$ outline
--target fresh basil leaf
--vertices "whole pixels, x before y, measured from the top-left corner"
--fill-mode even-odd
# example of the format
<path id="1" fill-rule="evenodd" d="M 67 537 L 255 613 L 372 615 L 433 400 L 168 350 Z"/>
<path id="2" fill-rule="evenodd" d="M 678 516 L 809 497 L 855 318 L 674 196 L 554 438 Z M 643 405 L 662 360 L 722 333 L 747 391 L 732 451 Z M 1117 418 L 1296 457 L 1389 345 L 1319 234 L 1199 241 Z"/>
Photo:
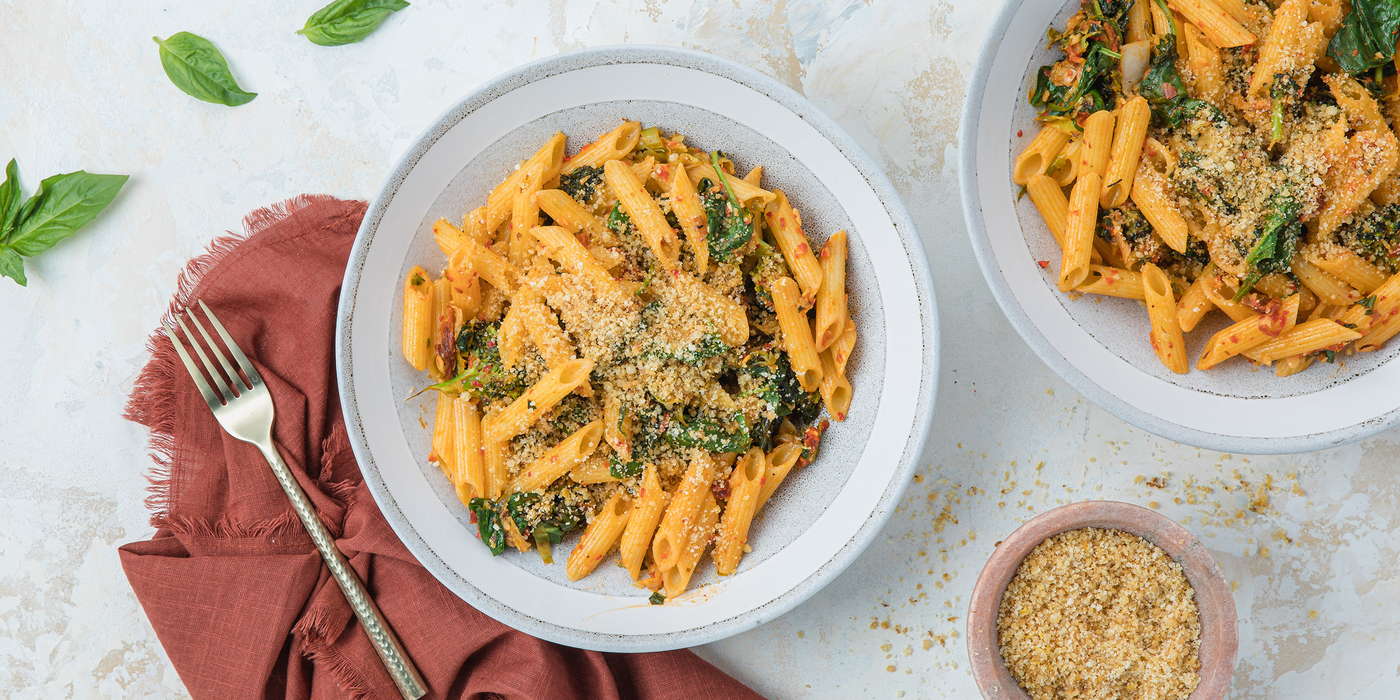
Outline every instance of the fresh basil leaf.
<path id="1" fill-rule="evenodd" d="M 6 178 L 3 184 L 0 184 L 0 243 L 6 241 L 14 230 L 17 215 L 21 207 L 22 195 L 19 185 L 16 159 L 11 159 L 6 168 Z"/>
<path id="2" fill-rule="evenodd" d="M 1352 0 L 1352 10 L 1343 20 L 1341 25 L 1329 43 L 1327 52 L 1346 73 L 1359 73 L 1390 62 L 1394 57 L 1396 45 L 1395 36 L 1400 30 L 1400 0 Z"/>
<path id="3" fill-rule="evenodd" d="M 312 15 L 297 33 L 305 36 L 313 43 L 324 46 L 337 46 L 358 42 L 370 34 L 390 13 L 409 7 L 409 3 L 402 0 L 335 0 Z"/>
<path id="4" fill-rule="evenodd" d="M 211 103 L 235 106 L 245 104 L 253 100 L 258 94 L 244 91 L 236 82 L 223 55 L 212 43 L 202 37 L 186 32 L 180 32 L 164 40 L 152 37 L 159 46 L 161 63 L 168 77 L 177 88 L 194 98 Z"/>
<path id="5" fill-rule="evenodd" d="M 12 278 L 22 286 L 27 286 L 27 280 L 24 273 L 22 259 L 15 251 L 0 243 L 0 276 Z"/>
<path id="6" fill-rule="evenodd" d="M 112 201 L 128 179 L 127 175 L 112 175 L 92 174 L 79 171 L 53 176 L 42 181 L 37 191 L 21 208 L 17 227 L 5 243 L 18 254 L 29 257 L 42 253 L 92 220 Z"/>

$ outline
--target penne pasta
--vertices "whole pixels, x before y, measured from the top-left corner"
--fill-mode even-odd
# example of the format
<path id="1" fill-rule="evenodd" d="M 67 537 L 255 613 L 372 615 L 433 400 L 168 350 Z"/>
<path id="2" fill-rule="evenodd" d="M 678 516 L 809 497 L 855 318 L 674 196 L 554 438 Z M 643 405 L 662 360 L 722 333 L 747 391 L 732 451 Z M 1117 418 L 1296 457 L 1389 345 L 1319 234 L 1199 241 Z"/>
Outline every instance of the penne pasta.
<path id="1" fill-rule="evenodd" d="M 483 496 L 487 493 L 488 483 L 484 451 L 482 445 L 482 440 L 479 410 L 474 402 L 464 397 L 459 397 L 452 400 L 454 412 L 454 430 L 452 450 L 454 456 L 452 464 L 455 475 L 451 482 L 459 485 L 466 484 L 474 496 Z"/>
<path id="2" fill-rule="evenodd" d="M 402 351 L 405 358 L 416 370 L 422 371 L 428 368 L 432 360 L 432 334 L 433 330 L 432 283 L 426 272 L 419 266 L 415 266 L 408 271 L 405 278 L 402 332 Z"/>
<path id="3" fill-rule="evenodd" d="M 471 256 L 472 246 L 462 244 L 449 259 L 448 267 L 444 271 L 444 276 L 449 280 L 451 291 L 451 305 L 460 310 L 463 317 L 468 319 L 474 317 L 481 307 L 482 295 L 479 276 L 476 271 L 473 257 Z"/>
<path id="4" fill-rule="evenodd" d="M 1114 112 L 1107 110 L 1100 110 L 1089 115 L 1084 124 L 1084 130 L 1078 154 L 1079 164 L 1078 172 L 1080 181 L 1087 174 L 1091 172 L 1099 176 L 1101 180 L 1107 173 L 1107 167 L 1110 159 L 1116 118 Z M 1099 193 L 1095 193 L 1095 199 L 1099 198 Z"/>
<path id="5" fill-rule="evenodd" d="M 1208 39 L 1217 46 L 1224 48 L 1252 44 L 1257 40 L 1254 34 L 1245 29 L 1238 21 L 1223 10 L 1215 0 L 1168 0 L 1169 8 L 1181 14 L 1185 19 L 1199 27 Z"/>
<path id="6" fill-rule="evenodd" d="M 1342 345 L 1361 338 L 1362 334 L 1347 328 L 1330 319 L 1320 318 L 1297 325 L 1268 342 L 1257 347 L 1252 358 L 1261 364 L 1270 364 L 1276 360 L 1298 355 L 1303 355 L 1327 349 L 1339 349 Z"/>
<path id="7" fill-rule="evenodd" d="M 708 231 L 708 218 L 694 184 L 690 180 L 683 166 L 677 164 L 666 166 L 666 173 L 669 177 L 667 183 L 673 212 L 695 256 L 695 271 L 703 275 L 708 268 L 709 248 L 707 239 Z"/>
<path id="8" fill-rule="evenodd" d="M 431 444 L 433 454 L 440 468 L 453 484 L 458 483 L 457 476 L 458 471 L 454 461 L 457 455 L 455 444 L 456 432 L 456 413 L 454 397 L 440 391 L 437 398 Z"/>
<path id="9" fill-rule="evenodd" d="M 1059 281 L 1060 291 L 1066 292 L 1082 284 L 1089 275 L 1094 234 L 1098 219 L 1098 205 L 1101 177 L 1091 169 L 1082 173 L 1075 183 L 1069 202 Z"/>
<path id="10" fill-rule="evenodd" d="M 684 592 L 702 554 L 712 540 L 719 517 L 720 509 L 713 494 L 708 492 L 698 512 L 696 521 L 688 534 L 686 548 L 678 557 L 675 565 L 662 571 L 662 577 L 665 593 L 668 599 L 674 599 Z"/>
<path id="11" fill-rule="evenodd" d="M 581 204 L 563 191 L 555 189 L 546 189 L 535 193 L 533 199 L 539 209 L 550 216 L 556 226 L 564 229 L 571 234 L 585 233 L 590 243 L 597 242 L 606 245 L 617 245 L 618 241 L 610 230 Z"/>
<path id="12" fill-rule="evenodd" d="M 1316 240 L 1329 240 L 1342 222 L 1353 216 L 1357 208 L 1395 168 L 1400 159 L 1400 142 L 1389 129 L 1382 132 L 1372 131 L 1359 131 L 1350 138 L 1341 163 L 1333 170 L 1341 173 L 1328 185 L 1325 204 L 1318 217 L 1314 236 Z"/>
<path id="13" fill-rule="evenodd" d="M 1069 205 L 1059 183 L 1044 175 L 1033 175 L 1027 183 L 1027 191 L 1033 203 L 1041 214 L 1055 240 L 1063 252 Z"/>
<path id="14" fill-rule="evenodd" d="M 519 473 L 510 488 L 514 492 L 542 491 L 556 480 L 587 460 L 593 453 L 602 438 L 602 421 L 593 421 L 577 430 L 543 454 Z"/>
<path id="15" fill-rule="evenodd" d="M 639 122 L 625 122 L 606 134 L 599 136 L 597 140 L 583 147 L 578 154 L 568 159 L 562 166 L 560 172 L 567 174 L 581 167 L 602 167 L 604 163 L 623 158 L 635 148 L 639 139 L 641 130 Z"/>
<path id="16" fill-rule="evenodd" d="M 1170 282 L 1160 268 L 1148 262 L 1142 269 L 1143 286 L 1151 324 L 1151 343 L 1163 365 L 1173 372 L 1183 374 L 1187 372 L 1187 360 L 1182 332 L 1177 319 L 1177 309 Z"/>
<path id="17" fill-rule="evenodd" d="M 798 307 L 798 293 L 797 284 L 791 278 L 783 277 L 772 283 L 770 291 L 781 331 L 782 344 L 788 353 L 792 369 L 804 391 L 817 391 L 822 380 L 822 369 L 806 316 Z"/>
<path id="18" fill-rule="evenodd" d="M 485 441 L 489 444 L 499 443 L 512 438 L 525 431 L 566 396 L 587 381 L 594 364 L 593 360 L 585 358 L 571 361 L 553 369 L 528 389 L 505 409 L 488 420 L 484 429 Z"/>
<path id="19" fill-rule="evenodd" d="M 717 573 L 723 577 L 734 573 L 742 556 L 748 537 L 749 528 L 756 510 L 767 468 L 765 452 L 753 447 L 736 465 L 729 480 L 729 496 L 723 512 L 713 554 Z"/>
<path id="20" fill-rule="evenodd" d="M 1171 203 L 1167 193 L 1167 182 L 1163 176 L 1146 163 L 1141 163 L 1132 187 L 1130 197 L 1164 242 L 1176 252 L 1185 252 L 1189 231 L 1185 220 L 1177 208 Z"/>
<path id="21" fill-rule="evenodd" d="M 710 483 L 714 469 L 714 463 L 707 453 L 695 452 L 688 468 L 680 483 L 676 487 L 659 525 L 652 543 L 652 557 L 661 572 L 674 567 L 687 547 L 690 528 L 695 522 L 706 496 L 713 497 L 710 491 Z"/>
<path id="22" fill-rule="evenodd" d="M 668 270 L 677 269 L 680 252 L 680 244 L 657 204 L 646 192 L 635 173 L 621 161 L 613 160 L 604 163 L 604 176 L 607 184 L 616 194 L 623 211 L 628 215 L 663 267 Z"/>
<path id="23" fill-rule="evenodd" d="M 1329 304 L 1345 306 L 1360 300 L 1362 295 L 1345 283 L 1315 265 L 1299 253 L 1293 259 L 1291 268 L 1294 275 L 1320 299 Z"/>
<path id="24" fill-rule="evenodd" d="M 1201 357 L 1197 364 L 1198 369 L 1208 369 L 1231 357 L 1241 354 L 1270 342 L 1295 325 L 1298 312 L 1299 296 L 1294 295 L 1278 305 L 1272 313 L 1256 315 L 1236 323 L 1218 332 L 1208 340 Z"/>
<path id="25" fill-rule="evenodd" d="M 1194 77 L 1194 84 L 1203 99 L 1218 107 L 1224 103 L 1225 89 L 1224 69 L 1218 48 L 1192 23 L 1184 26 L 1184 42 L 1190 75 Z"/>
<path id="26" fill-rule="evenodd" d="M 1146 300 L 1141 273 L 1124 269 L 1091 264 L 1089 276 L 1074 290 L 1083 293 L 1091 293 L 1145 301 Z"/>
<path id="27" fill-rule="evenodd" d="M 618 478 L 612 475 L 610 460 L 606 457 L 596 452 L 591 456 L 569 471 L 569 476 L 574 482 L 584 485 L 618 482 Z"/>
<path id="28" fill-rule="evenodd" d="M 1124 203 L 1132 190 L 1148 123 L 1151 115 L 1149 106 L 1145 98 L 1138 94 L 1119 107 L 1116 129 L 1100 196 L 1100 205 L 1106 209 L 1117 207 Z"/>
<path id="29" fill-rule="evenodd" d="M 624 498 L 622 492 L 616 492 L 604 505 L 597 516 L 589 523 L 582 537 L 568 558 L 566 573 L 570 581 L 576 581 L 592 573 L 617 542 L 630 519 L 632 507 L 631 501 Z"/>
<path id="30" fill-rule="evenodd" d="M 484 227 L 487 232 L 494 232 L 511 216 L 521 181 L 534 165 L 540 164 L 544 165 L 540 180 L 547 182 L 555 178 L 559 173 L 564 160 L 565 135 L 561 132 L 555 134 L 540 150 L 518 168 L 489 194 L 484 213 Z"/>
<path id="31" fill-rule="evenodd" d="M 1215 276 L 1215 263 L 1208 263 L 1178 302 L 1177 316 L 1182 332 L 1191 332 L 1214 306 L 1210 299 L 1206 289 L 1207 282 Z"/>
<path id="32" fill-rule="evenodd" d="M 755 511 L 760 510 L 776 491 L 779 485 L 783 482 L 802 456 L 803 449 L 800 442 L 781 444 L 767 454 L 767 468 L 759 498 Z"/>
<path id="33" fill-rule="evenodd" d="M 823 371 L 819 391 L 826 409 L 833 419 L 839 422 L 844 421 L 849 410 L 852 397 L 852 391 L 850 383 L 838 370 L 829 350 L 820 353 Z"/>
<path id="34" fill-rule="evenodd" d="M 746 207 L 752 202 L 756 201 L 766 206 L 772 203 L 781 196 L 780 193 L 763 189 L 755 184 L 743 179 L 726 175 L 725 179 L 739 201 L 741 206 Z M 699 163 L 692 166 L 687 166 L 687 172 L 693 185 L 698 187 L 702 181 L 708 179 L 714 185 L 720 185 L 719 175 L 709 163 Z"/>
<path id="35" fill-rule="evenodd" d="M 841 334 L 847 316 L 845 278 L 847 251 L 846 231 L 839 231 L 827 239 L 819 257 L 822 270 L 822 280 L 816 295 L 816 325 L 814 331 L 814 341 L 819 352 L 826 350 Z"/>
<path id="36" fill-rule="evenodd" d="M 822 276 L 822 269 L 807 240 L 801 226 L 800 216 L 791 207 L 784 193 L 780 189 L 775 200 L 765 208 L 765 222 L 772 233 L 793 277 L 801 287 L 802 295 L 809 298 L 814 297 L 820 287 Z"/>
<path id="37" fill-rule="evenodd" d="M 829 349 L 838 372 L 842 377 L 846 375 L 846 367 L 857 340 L 857 330 L 848 310 L 847 320 L 843 327 L 843 332 L 832 345 Z"/>
<path id="38" fill-rule="evenodd" d="M 1344 248 L 1334 248 L 1326 257 L 1316 247 L 1308 246 L 1303 252 L 1305 259 L 1313 265 L 1354 288 L 1362 294 L 1367 294 L 1381 286 L 1389 276 L 1378 267 L 1367 262 L 1351 251 Z"/>
<path id="39" fill-rule="evenodd" d="M 620 561 L 634 581 L 638 580 L 643 562 L 659 523 L 670 499 L 670 495 L 663 490 L 659 480 L 657 467 L 653 463 L 644 469 L 641 481 L 634 504 L 633 513 L 621 538 L 620 549 Z"/>
<path id="40" fill-rule="evenodd" d="M 1045 125 L 1018 157 L 1013 165 L 1013 183 L 1024 186 L 1032 176 L 1043 175 L 1069 142 L 1070 134 L 1055 125 Z"/>

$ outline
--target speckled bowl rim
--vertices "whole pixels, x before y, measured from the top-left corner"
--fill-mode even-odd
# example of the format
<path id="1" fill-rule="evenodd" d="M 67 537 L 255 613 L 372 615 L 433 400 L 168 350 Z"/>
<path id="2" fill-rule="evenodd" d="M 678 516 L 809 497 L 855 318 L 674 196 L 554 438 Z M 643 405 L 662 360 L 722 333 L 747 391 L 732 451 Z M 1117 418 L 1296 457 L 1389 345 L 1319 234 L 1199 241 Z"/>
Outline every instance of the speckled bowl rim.
<path id="1" fill-rule="evenodd" d="M 1037 356 L 1068 384 L 1095 404 L 1123 420 L 1151 433 L 1182 443 L 1222 452 L 1252 454 L 1284 454 L 1322 450 L 1361 440 L 1400 424 L 1400 393 L 1393 409 L 1380 415 L 1334 430 L 1279 437 L 1242 436 L 1196 429 L 1162 418 L 1132 404 L 1090 379 L 1056 349 L 1031 319 L 1018 301 L 995 254 L 982 210 L 978 174 L 977 140 L 987 84 L 1004 35 L 1023 5 L 1044 0 L 1006 0 L 990 27 L 980 51 L 964 102 L 959 130 L 960 155 L 959 160 L 960 186 L 969 237 L 979 265 L 995 299 L 1016 331 Z M 1154 383 L 1164 389 L 1177 389 L 1174 385 L 1159 380 Z"/>
<path id="2" fill-rule="evenodd" d="M 1030 700 L 1011 675 L 999 651 L 997 617 L 1003 594 L 1028 552 L 1051 536 L 1087 527 L 1118 530 L 1136 535 L 1159 547 L 1180 564 L 1195 593 L 1200 612 L 1202 656 L 1209 652 L 1214 662 L 1208 665 L 1203 658 L 1199 684 L 1187 700 L 1222 700 L 1228 690 L 1237 659 L 1238 645 L 1238 616 L 1231 589 L 1220 568 L 1203 544 L 1179 523 L 1154 510 L 1128 503 L 1109 501 L 1085 501 L 1058 507 L 1032 518 L 999 543 L 975 582 L 967 616 L 967 646 L 972 674 L 985 700 Z M 1151 525 L 1145 528 L 1129 521 L 1134 518 L 1148 521 Z"/>
<path id="3" fill-rule="evenodd" d="M 502 74 L 475 89 L 429 124 L 393 167 L 367 210 L 347 266 L 337 315 L 336 354 L 337 384 L 351 444 L 368 486 L 384 514 L 409 551 L 448 588 L 482 612 L 510 626 L 550 641 L 595 650 L 633 652 L 673 649 L 710 643 L 758 626 L 777 617 L 809 598 L 853 563 L 888 521 L 927 449 L 938 382 L 939 328 L 932 278 L 922 241 L 894 186 L 853 138 L 807 99 L 772 78 L 737 63 L 702 52 L 665 46 L 628 45 L 592 48 L 541 59 Z M 398 186 L 440 134 L 467 115 L 523 84 L 586 67 L 640 63 L 692 68 L 722 77 L 766 96 L 816 130 L 858 171 L 889 216 L 910 266 L 922 321 L 922 359 L 915 414 L 899 461 L 875 506 L 836 554 L 784 594 L 747 612 L 680 633 L 652 634 L 608 634 L 572 628 L 527 615 L 503 605 L 465 583 L 439 559 L 407 523 L 366 447 L 353 383 L 348 377 L 351 360 L 349 349 L 356 296 L 369 243 Z"/>

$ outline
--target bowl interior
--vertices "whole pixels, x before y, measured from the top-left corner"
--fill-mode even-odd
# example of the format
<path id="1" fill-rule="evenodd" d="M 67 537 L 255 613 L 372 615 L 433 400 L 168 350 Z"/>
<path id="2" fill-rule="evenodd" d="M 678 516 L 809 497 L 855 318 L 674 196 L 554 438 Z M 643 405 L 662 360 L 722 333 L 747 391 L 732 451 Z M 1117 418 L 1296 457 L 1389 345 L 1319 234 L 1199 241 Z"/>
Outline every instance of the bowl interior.
<path id="1" fill-rule="evenodd" d="M 1154 511 L 1127 503 L 1092 501 L 1061 506 L 1030 520 L 997 546 L 975 585 L 968 618 L 968 645 L 973 675 L 985 697 L 991 700 L 1025 700 L 1030 697 L 1021 689 L 1006 666 L 1000 652 L 997 619 L 1004 592 L 1026 556 L 1045 539 L 1061 533 L 1087 527 L 1118 530 L 1141 537 L 1161 549 L 1179 564 L 1195 593 L 1200 620 L 1200 682 L 1190 700 L 1217 700 L 1223 697 L 1233 673 L 1238 645 L 1238 623 L 1232 593 L 1218 566 L 1203 545 L 1181 525 Z"/>
<path id="2" fill-rule="evenodd" d="M 878 313 L 861 313 L 861 309 L 877 310 L 883 307 L 870 253 L 856 228 L 830 191 L 802 161 L 759 131 L 709 109 L 659 100 L 628 100 L 597 103 L 554 111 L 522 125 L 469 159 L 422 216 L 399 271 L 400 280 L 417 263 L 435 275 L 447 263 L 432 234 L 432 223 L 442 217 L 456 223 L 467 212 L 484 202 L 489 191 L 553 134 L 561 130 L 568 136 L 567 151 L 570 155 L 626 119 L 685 135 L 687 143 L 707 150 L 720 149 L 734 160 L 739 174 L 763 165 L 763 187 L 783 190 L 802 215 L 804 228 L 818 248 L 830 233 L 849 231 L 848 295 L 860 338 L 846 370 L 857 395 L 845 422 L 830 424 L 818 460 L 789 476 L 751 528 L 750 552 L 742 559 L 738 575 L 769 558 L 816 522 L 851 476 L 873 427 L 884 377 L 885 321 Z M 622 568 L 605 566 L 580 582 L 569 583 L 562 565 L 544 565 L 536 553 L 509 552 L 502 559 L 543 580 L 610 595 L 637 596 L 638 592 Z M 421 428 L 420 420 L 432 425 L 436 396 L 426 394 L 414 400 L 397 403 L 397 416 L 414 454 L 427 455 L 431 450 L 431 431 Z M 443 504 L 453 513 L 466 537 L 477 530 L 469 513 L 439 470 L 423 459 L 417 465 Z M 390 376 L 395 396 L 408 396 L 425 383 L 424 375 L 402 361 L 393 363 Z M 691 580 L 691 591 L 719 580 L 707 556 Z M 383 340 L 387 353 L 397 354 L 401 339 L 397 333 Z M 402 327 L 402 304 L 393 304 L 392 328 Z M 577 537 L 571 535 L 561 546 L 571 548 Z"/>

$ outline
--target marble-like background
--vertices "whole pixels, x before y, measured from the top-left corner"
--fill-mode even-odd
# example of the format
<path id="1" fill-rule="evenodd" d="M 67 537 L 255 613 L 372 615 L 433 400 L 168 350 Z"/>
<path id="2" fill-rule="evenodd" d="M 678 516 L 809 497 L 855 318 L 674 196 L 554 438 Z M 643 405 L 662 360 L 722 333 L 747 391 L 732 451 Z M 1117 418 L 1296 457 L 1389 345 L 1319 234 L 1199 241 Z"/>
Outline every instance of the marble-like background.
<path id="1" fill-rule="evenodd" d="M 984 285 L 967 242 L 956 182 L 956 125 L 973 60 L 996 7 L 976 0 L 700 0 L 527 0 L 481 3 L 417 0 L 361 44 L 318 48 L 292 33 L 323 2 L 221 2 L 0 0 L 0 158 L 17 157 L 28 189 L 49 174 L 80 169 L 133 175 L 117 201 L 95 224 L 28 265 L 30 287 L 0 282 L 0 696 L 34 698 L 184 697 L 184 692 L 119 570 L 116 546 L 151 534 L 142 500 L 147 467 L 144 431 L 118 415 L 146 355 L 145 345 L 185 260 L 251 210 L 305 191 L 365 199 L 423 125 L 476 84 L 533 58 L 582 47 L 625 42 L 677 45 L 709 51 L 755 67 L 797 89 L 840 122 L 881 164 L 909 206 L 930 254 L 944 327 L 943 368 L 932 450 L 892 522 L 850 570 L 807 603 L 771 624 L 697 651 L 769 697 L 977 697 L 967 669 L 963 617 L 970 588 L 995 542 L 1037 512 L 1077 499 L 1112 498 L 1158 507 L 1204 539 L 1236 588 L 1242 642 L 1232 698 L 1400 698 L 1400 432 L 1322 453 L 1263 458 L 1205 452 L 1143 434 L 1086 402 L 1044 367 L 1015 336 Z M 219 45 L 256 101 L 235 110 L 192 101 L 165 80 L 151 38 L 183 30 L 199 33 Z M 1269 503 L 1260 514 L 1246 508 L 1262 491 Z M 1164 489 L 1142 480 L 1165 475 Z"/>

